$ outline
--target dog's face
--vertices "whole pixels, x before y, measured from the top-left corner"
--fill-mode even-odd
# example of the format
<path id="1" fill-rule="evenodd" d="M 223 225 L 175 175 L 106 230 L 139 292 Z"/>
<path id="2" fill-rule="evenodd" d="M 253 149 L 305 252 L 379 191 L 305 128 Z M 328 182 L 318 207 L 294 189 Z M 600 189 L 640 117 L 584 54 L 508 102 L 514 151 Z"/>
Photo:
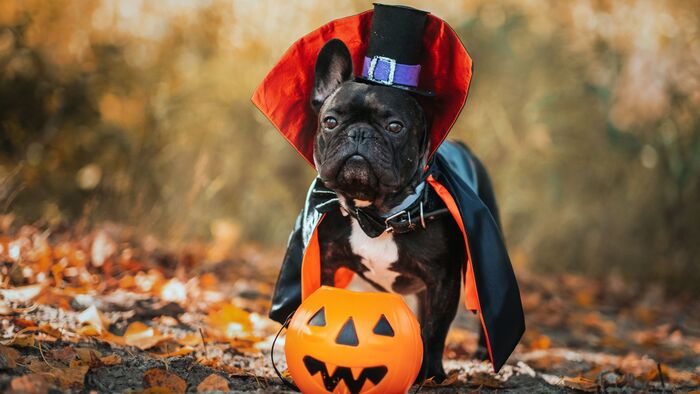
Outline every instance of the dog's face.
<path id="1" fill-rule="evenodd" d="M 352 62 L 348 49 L 341 40 L 330 40 L 323 48 L 318 56 L 315 69 L 315 85 L 312 105 L 318 114 L 318 127 L 315 140 L 314 159 L 319 175 L 324 184 L 335 191 L 348 202 L 361 206 L 371 203 L 380 208 L 401 193 L 410 192 L 420 178 L 425 163 L 426 149 L 425 145 L 426 121 L 423 111 L 417 100 L 408 93 L 392 87 L 366 84 L 352 81 Z"/>

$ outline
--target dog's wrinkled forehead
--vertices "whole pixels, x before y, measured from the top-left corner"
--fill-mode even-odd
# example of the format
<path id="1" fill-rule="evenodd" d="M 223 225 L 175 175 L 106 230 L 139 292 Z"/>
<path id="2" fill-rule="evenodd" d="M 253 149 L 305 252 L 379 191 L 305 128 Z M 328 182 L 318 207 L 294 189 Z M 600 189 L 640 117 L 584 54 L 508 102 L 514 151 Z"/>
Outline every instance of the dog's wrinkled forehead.
<path id="1" fill-rule="evenodd" d="M 378 116 L 387 118 L 393 116 L 405 116 L 413 118 L 419 117 L 420 106 L 416 100 L 407 93 L 398 90 L 394 88 L 355 82 L 347 82 L 334 92 L 326 101 L 321 108 L 321 112 L 332 111 L 342 115 L 346 114 L 371 113 Z"/>

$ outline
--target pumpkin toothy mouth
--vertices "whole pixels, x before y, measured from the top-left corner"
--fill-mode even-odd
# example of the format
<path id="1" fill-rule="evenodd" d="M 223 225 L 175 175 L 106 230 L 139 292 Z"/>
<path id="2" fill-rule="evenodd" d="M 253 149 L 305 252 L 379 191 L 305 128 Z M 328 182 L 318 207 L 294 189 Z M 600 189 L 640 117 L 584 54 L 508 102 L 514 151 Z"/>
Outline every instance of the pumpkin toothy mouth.
<path id="1" fill-rule="evenodd" d="M 311 377 L 320 372 L 326 391 L 332 392 L 342 380 L 350 392 L 354 394 L 359 393 L 367 380 L 371 381 L 376 386 L 384 378 L 388 371 L 387 367 L 383 366 L 366 367 L 362 369 L 357 379 L 354 379 L 352 369 L 348 367 L 337 366 L 330 376 L 328 370 L 326 363 L 311 356 L 306 355 L 303 359 L 304 364 Z"/>

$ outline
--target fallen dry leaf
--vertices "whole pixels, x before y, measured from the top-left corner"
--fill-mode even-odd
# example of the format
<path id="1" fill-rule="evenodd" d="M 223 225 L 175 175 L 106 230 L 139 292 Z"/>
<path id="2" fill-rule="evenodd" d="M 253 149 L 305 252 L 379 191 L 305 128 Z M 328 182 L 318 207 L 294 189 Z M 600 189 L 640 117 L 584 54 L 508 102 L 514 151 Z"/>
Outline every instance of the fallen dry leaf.
<path id="1" fill-rule="evenodd" d="M 211 367 L 224 372 L 232 376 L 249 376 L 249 374 L 246 370 L 239 367 L 232 366 L 221 362 L 221 359 L 218 357 L 200 357 L 195 361 L 202 365 Z M 290 378 L 291 376 L 288 370 L 282 372 L 283 377 Z"/>
<path id="2" fill-rule="evenodd" d="M 38 297 L 42 290 L 42 286 L 38 284 L 33 285 L 18 287 L 11 289 L 0 289 L 0 297 L 6 301 L 11 302 L 23 303 L 27 303 Z"/>
<path id="3" fill-rule="evenodd" d="M 577 390 L 588 392 L 597 392 L 599 389 L 599 385 L 594 381 L 581 376 L 578 376 L 573 378 L 567 377 L 563 377 L 563 382 L 566 387 Z"/>
<path id="4" fill-rule="evenodd" d="M 74 360 L 78 357 L 78 354 L 73 346 L 66 346 L 61 348 L 52 350 L 48 352 L 49 358 L 53 360 L 63 362 L 67 364 Z"/>
<path id="5" fill-rule="evenodd" d="M 124 337 L 115 335 L 108 331 L 103 333 L 102 333 L 98 338 L 109 343 L 114 345 L 125 346 L 126 344 Z"/>
<path id="6" fill-rule="evenodd" d="M 451 386 L 457 383 L 459 379 L 459 375 L 458 371 L 451 371 L 450 373 L 442 382 L 438 383 L 435 382 L 432 377 L 426 380 L 424 384 L 425 387 L 444 387 Z"/>
<path id="7" fill-rule="evenodd" d="M 49 390 L 49 385 L 42 375 L 33 373 L 18 377 L 13 378 L 10 384 L 10 390 L 5 393 L 9 394 L 46 394 Z"/>
<path id="8" fill-rule="evenodd" d="M 123 360 L 122 359 L 119 355 L 115 354 L 113 354 L 106 356 L 102 357 L 99 359 L 102 364 L 102 365 L 109 366 L 114 365 L 121 364 Z"/>
<path id="9" fill-rule="evenodd" d="M 100 360 L 102 356 L 101 352 L 97 350 L 92 348 L 82 347 L 75 348 L 75 349 L 79 359 L 78 365 L 85 365 L 94 366 L 99 365 Z"/>
<path id="10" fill-rule="evenodd" d="M 498 389 L 503 387 L 503 381 L 495 378 L 493 374 L 480 372 L 475 373 L 470 375 L 467 381 L 470 385 L 474 385 L 487 388 Z"/>
<path id="11" fill-rule="evenodd" d="M 189 346 L 183 346 L 175 350 L 164 353 L 151 353 L 159 357 L 165 358 L 182 356 L 193 353 L 195 349 Z"/>
<path id="12" fill-rule="evenodd" d="M 86 309 L 78 315 L 78 320 L 81 324 L 86 325 L 95 329 L 99 333 L 105 332 L 108 328 L 111 322 L 97 309 L 95 305 L 93 305 Z"/>
<path id="13" fill-rule="evenodd" d="M 0 302 L 0 315 L 4 315 L 5 316 L 14 314 L 15 312 L 14 308 L 11 307 L 7 304 L 3 302 Z"/>
<path id="14" fill-rule="evenodd" d="M 534 350 L 541 349 L 547 349 L 551 347 L 551 341 L 549 337 L 545 335 L 538 335 L 529 345 L 530 348 Z"/>
<path id="15" fill-rule="evenodd" d="M 0 369 L 13 369 L 17 366 L 16 361 L 19 356 L 20 356 L 20 352 L 15 349 L 6 346 L 0 345 Z"/>
<path id="16" fill-rule="evenodd" d="M 130 346 L 134 346 L 142 350 L 145 350 L 155 346 L 159 343 L 170 338 L 170 336 L 164 335 L 154 328 L 140 322 L 132 322 L 127 328 L 123 337 L 126 344 Z"/>
<path id="17" fill-rule="evenodd" d="M 245 338 L 233 338 L 228 340 L 228 343 L 239 352 L 252 353 L 256 354 L 260 353 L 260 349 L 255 346 L 258 342 L 261 342 L 265 338 L 254 337 L 250 336 Z"/>
<path id="18" fill-rule="evenodd" d="M 34 358 L 26 365 L 27 369 L 36 374 L 40 374 L 45 377 L 48 381 L 63 388 L 79 389 L 83 387 L 85 375 L 89 369 L 89 365 L 79 365 L 74 362 L 68 367 L 50 364 L 43 360 L 38 358 Z"/>
<path id="19" fill-rule="evenodd" d="M 530 367 L 536 370 L 541 371 L 546 370 L 550 368 L 554 365 L 559 365 L 563 361 L 562 357 L 549 353 L 543 352 L 543 355 L 540 357 L 529 359 L 527 362 Z"/>
<path id="20" fill-rule="evenodd" d="M 83 388 L 85 376 L 88 371 L 90 367 L 87 365 L 72 365 L 68 368 L 61 368 L 52 372 L 52 375 L 58 379 L 58 383 L 61 387 L 68 388 Z"/>
<path id="21" fill-rule="evenodd" d="M 207 323 L 219 332 L 221 336 L 228 338 L 233 338 L 247 335 L 252 330 L 252 324 L 250 320 L 250 314 L 246 311 L 229 303 L 227 303 L 222 305 L 217 309 L 210 311 L 206 319 Z"/>
<path id="22" fill-rule="evenodd" d="M 60 330 L 56 328 L 55 328 L 49 324 L 45 323 L 36 328 L 36 331 L 43 333 L 57 339 L 61 339 L 62 338 L 62 334 Z"/>
<path id="23" fill-rule="evenodd" d="M 8 346 L 29 347 L 34 346 L 35 342 L 35 336 L 32 334 L 17 334 L 11 338 L 6 340 L 0 341 L 0 344 Z"/>
<path id="24" fill-rule="evenodd" d="M 152 389 L 163 389 L 168 390 L 165 392 L 174 393 L 185 393 L 187 388 L 187 383 L 177 375 L 158 368 L 147 370 L 144 374 L 143 382 L 145 387 Z"/>
<path id="25" fill-rule="evenodd" d="M 202 338 L 200 334 L 196 333 L 187 333 L 187 334 L 179 339 L 176 340 L 176 342 L 182 345 L 191 346 L 197 346 L 202 345 Z"/>
<path id="26" fill-rule="evenodd" d="M 228 380 L 225 378 L 217 374 L 211 374 L 204 379 L 197 387 L 197 392 L 225 391 L 223 392 L 230 391 Z"/>
<path id="27" fill-rule="evenodd" d="M 12 321 L 16 326 L 24 328 L 35 327 L 37 326 L 35 322 L 31 320 L 19 317 L 16 317 L 12 319 Z"/>
<path id="28" fill-rule="evenodd" d="M 180 304 L 184 304 L 187 300 L 187 292 L 185 284 L 177 279 L 173 278 L 164 284 L 160 291 L 160 295 L 163 300 Z"/>
<path id="29" fill-rule="evenodd" d="M 87 325 L 82 327 L 81 327 L 75 332 L 78 334 L 84 336 L 99 336 L 103 333 L 99 329 L 91 325 Z"/>
<path id="30" fill-rule="evenodd" d="M 93 266 L 100 267 L 104 265 L 105 261 L 113 255 L 117 248 L 116 244 L 107 233 L 105 230 L 98 230 L 94 238 L 91 248 L 91 261 Z"/>
<path id="31" fill-rule="evenodd" d="M 29 370 L 34 373 L 44 373 L 50 371 L 54 366 L 36 356 L 31 356 L 27 359 L 25 359 L 27 362 L 25 366 Z"/>

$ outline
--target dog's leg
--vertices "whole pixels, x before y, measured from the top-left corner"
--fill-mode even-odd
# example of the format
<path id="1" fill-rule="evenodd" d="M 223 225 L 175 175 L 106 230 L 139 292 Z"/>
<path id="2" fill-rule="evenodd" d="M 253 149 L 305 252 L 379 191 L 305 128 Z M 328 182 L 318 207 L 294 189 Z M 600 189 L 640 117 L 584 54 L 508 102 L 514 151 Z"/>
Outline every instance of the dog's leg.
<path id="1" fill-rule="evenodd" d="M 444 380 L 446 376 L 442 363 L 442 358 L 448 329 L 456 314 L 460 298 L 460 277 L 458 272 L 456 276 L 446 278 L 437 284 L 427 286 L 427 289 L 417 294 L 418 302 L 418 312 L 424 344 L 424 360 L 417 381 L 420 381 L 424 373 L 426 378 L 432 378 L 437 382 Z"/>
<path id="2" fill-rule="evenodd" d="M 473 358 L 481 361 L 485 361 L 490 359 L 487 347 L 486 338 L 483 329 L 481 329 L 480 332 L 477 349 L 473 355 Z"/>
<path id="3" fill-rule="evenodd" d="M 335 273 L 336 269 L 337 268 L 326 265 L 322 265 L 321 270 L 321 284 L 325 286 L 335 286 Z"/>

